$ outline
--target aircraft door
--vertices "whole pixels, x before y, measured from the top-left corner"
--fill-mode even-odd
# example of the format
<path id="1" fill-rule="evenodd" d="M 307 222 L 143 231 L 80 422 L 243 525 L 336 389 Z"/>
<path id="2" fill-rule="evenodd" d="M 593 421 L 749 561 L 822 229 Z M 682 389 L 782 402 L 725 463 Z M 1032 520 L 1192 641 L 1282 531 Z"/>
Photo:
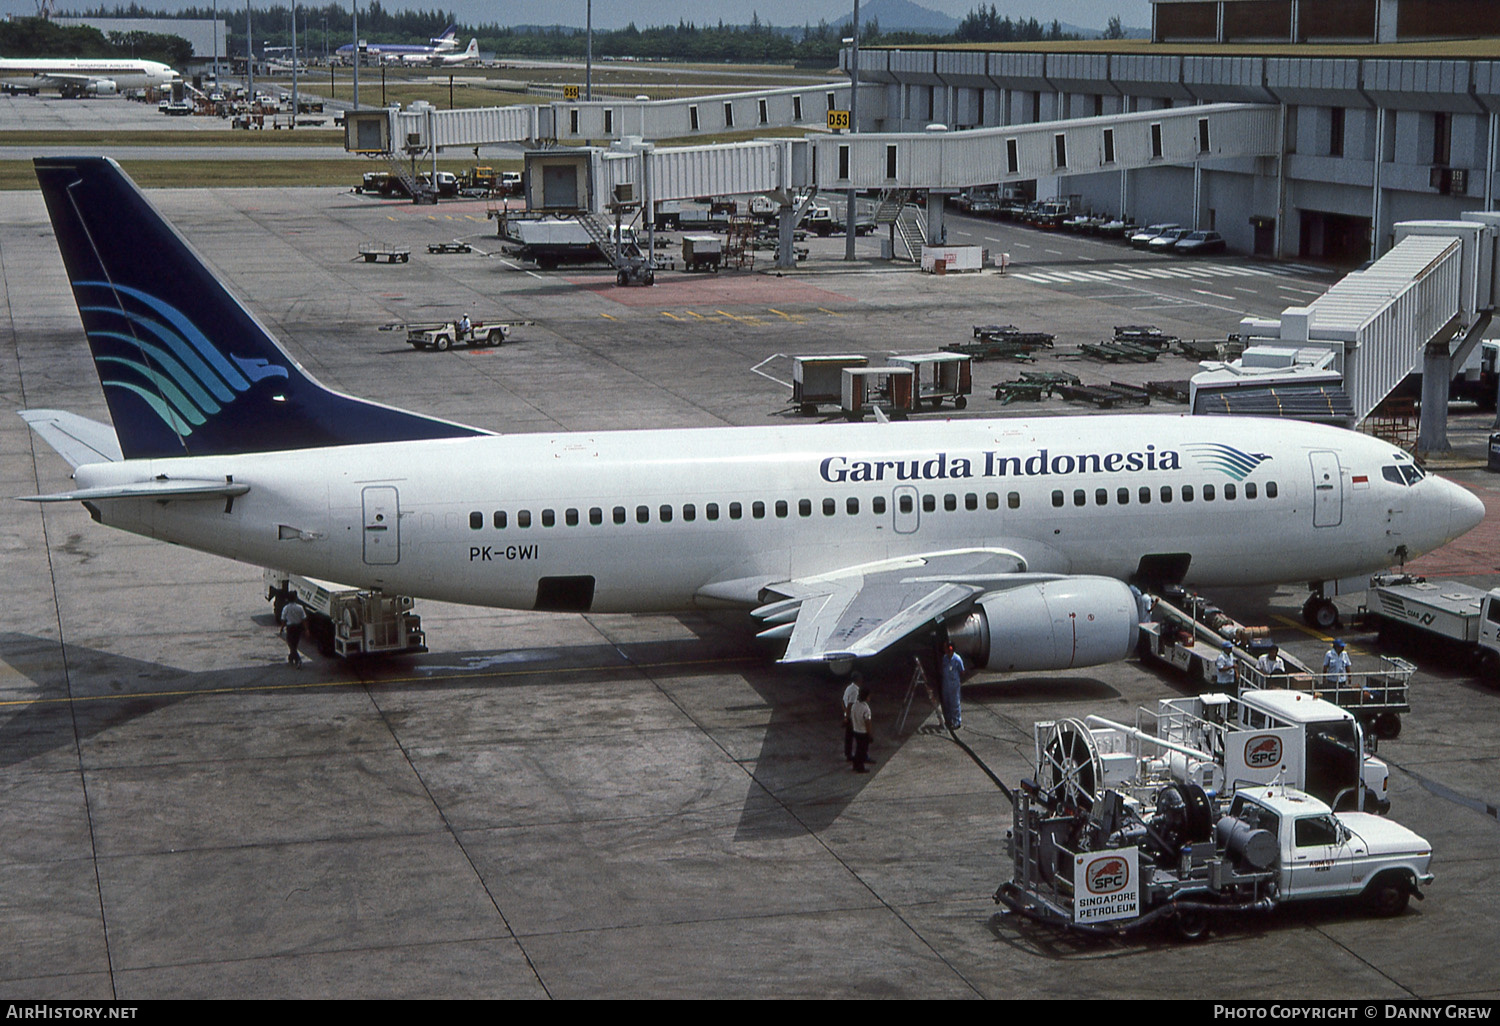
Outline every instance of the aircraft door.
<path id="1" fill-rule="evenodd" d="M 371 565 L 395 565 L 399 560 L 399 502 L 397 489 L 392 486 L 370 486 L 363 489 L 363 558 L 365 563 Z"/>
<path id="2" fill-rule="evenodd" d="M 1342 523 L 1343 490 L 1340 466 L 1337 454 L 1329 451 L 1314 451 L 1309 454 L 1313 478 L 1314 497 L 1313 502 L 1314 527 L 1337 527 Z"/>
<path id="3" fill-rule="evenodd" d="M 893 493 L 893 525 L 896 533 L 905 534 L 915 533 L 920 525 L 919 495 L 918 490 L 912 486 L 907 485 L 897 487 Z"/>

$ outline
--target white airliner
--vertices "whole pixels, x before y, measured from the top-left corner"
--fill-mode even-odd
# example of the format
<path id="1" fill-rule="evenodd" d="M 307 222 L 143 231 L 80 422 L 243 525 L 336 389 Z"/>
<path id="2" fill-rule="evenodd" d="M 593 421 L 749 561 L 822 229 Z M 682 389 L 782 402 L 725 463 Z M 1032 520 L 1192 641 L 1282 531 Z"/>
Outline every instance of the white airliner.
<path id="1" fill-rule="evenodd" d="M 471 38 L 470 42 L 463 52 L 448 53 L 404 54 L 399 59 L 404 63 L 437 66 L 447 66 L 462 65 L 479 58 L 479 52 L 477 38 Z"/>
<path id="2" fill-rule="evenodd" d="M 946 635 L 978 665 L 1005 671 L 1076 668 L 1124 658 L 1135 644 L 1138 602 L 1125 581 L 1181 580 L 1200 585 L 1330 581 L 1384 568 L 1445 544 L 1481 522 L 1483 505 L 1465 489 L 1419 470 L 1404 451 L 1367 436 L 1301 422 L 1152 415 L 499 435 L 341 395 L 314 381 L 227 291 L 111 160 L 62 157 L 35 162 L 114 426 L 48 410 L 22 414 L 74 467 L 75 490 L 31 500 L 82 502 L 100 523 L 253 564 L 408 595 L 497 607 L 585 612 L 675 611 L 731 605 L 749 608 L 787 648 L 783 661 L 844 667 L 902 645 Z"/>
<path id="3" fill-rule="evenodd" d="M 59 89 L 66 98 L 90 95 L 113 95 L 121 89 L 155 87 L 169 84 L 181 76 L 167 65 L 156 61 L 115 58 L 64 59 L 55 58 L 0 58 L 0 78 L 28 76 L 31 85 Z"/>

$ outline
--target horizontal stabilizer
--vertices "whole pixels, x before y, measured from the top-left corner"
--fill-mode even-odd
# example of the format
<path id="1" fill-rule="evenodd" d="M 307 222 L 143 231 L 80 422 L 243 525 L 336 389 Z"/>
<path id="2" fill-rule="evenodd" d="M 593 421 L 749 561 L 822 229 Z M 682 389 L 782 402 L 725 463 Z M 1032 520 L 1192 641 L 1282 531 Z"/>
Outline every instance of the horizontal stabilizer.
<path id="1" fill-rule="evenodd" d="M 73 467 L 90 463 L 117 462 L 123 458 L 117 437 L 112 426 L 91 420 L 65 411 L 45 410 L 20 411 L 20 417 Z"/>
<path id="2" fill-rule="evenodd" d="M 117 499 L 191 500 L 241 496 L 251 490 L 249 485 L 228 480 L 197 480 L 160 477 L 148 481 L 76 490 L 70 492 L 20 497 L 23 501 L 44 502 L 97 501 Z"/>

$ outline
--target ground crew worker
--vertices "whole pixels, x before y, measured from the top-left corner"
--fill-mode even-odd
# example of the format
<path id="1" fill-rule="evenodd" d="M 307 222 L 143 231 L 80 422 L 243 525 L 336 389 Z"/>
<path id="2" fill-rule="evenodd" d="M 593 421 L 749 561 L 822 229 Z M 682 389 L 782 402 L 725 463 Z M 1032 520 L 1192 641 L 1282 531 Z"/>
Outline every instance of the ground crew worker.
<path id="1" fill-rule="evenodd" d="M 1221 651 L 1215 662 L 1215 682 L 1218 687 L 1233 688 L 1236 678 L 1236 660 L 1231 642 L 1223 641 Z"/>
<path id="2" fill-rule="evenodd" d="M 863 680 L 862 674 L 857 671 L 851 674 L 849 682 L 844 691 L 842 697 L 844 740 L 844 748 L 846 761 L 854 761 L 855 736 L 851 719 L 851 712 L 853 705 L 859 700 L 859 693 Z"/>
<path id="3" fill-rule="evenodd" d="M 469 317 L 466 312 L 462 317 L 458 325 L 458 341 L 465 341 L 469 339 L 472 331 L 472 325 Z"/>
<path id="4" fill-rule="evenodd" d="M 300 602 L 294 600 L 287 603 L 282 612 L 281 617 L 285 638 L 288 648 L 288 664 L 300 667 L 302 662 L 298 646 L 306 621 L 306 611 Z"/>
<path id="5" fill-rule="evenodd" d="M 945 722 L 949 729 L 956 730 L 962 727 L 961 700 L 961 679 L 966 667 L 951 643 L 945 646 L 945 650 L 940 660 L 941 694 L 941 703 Z"/>
<path id="6" fill-rule="evenodd" d="M 1277 647 L 1273 646 L 1258 658 L 1256 666 L 1269 686 L 1271 677 L 1287 674 L 1286 667 Z"/>
<path id="7" fill-rule="evenodd" d="M 1324 684 L 1330 684 L 1337 689 L 1347 686 L 1352 665 L 1352 661 L 1345 650 L 1345 643 L 1340 639 L 1336 639 L 1325 655 L 1323 663 Z"/>
<path id="8" fill-rule="evenodd" d="M 867 773 L 868 750 L 871 738 L 871 729 L 872 713 L 868 703 L 869 691 L 868 687 L 859 687 L 857 698 L 850 710 L 850 720 L 854 736 L 853 773 Z"/>

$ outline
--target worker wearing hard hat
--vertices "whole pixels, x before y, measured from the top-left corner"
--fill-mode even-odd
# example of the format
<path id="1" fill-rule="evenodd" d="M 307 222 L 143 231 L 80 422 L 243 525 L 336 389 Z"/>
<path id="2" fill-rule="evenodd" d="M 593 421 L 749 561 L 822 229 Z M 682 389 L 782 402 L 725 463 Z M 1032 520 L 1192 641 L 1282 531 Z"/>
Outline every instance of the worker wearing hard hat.
<path id="1" fill-rule="evenodd" d="M 1233 644 L 1229 641 L 1223 641 L 1221 651 L 1215 662 L 1215 684 L 1220 687 L 1231 688 L 1235 685 L 1236 673 L 1236 660 L 1233 650 Z"/>

